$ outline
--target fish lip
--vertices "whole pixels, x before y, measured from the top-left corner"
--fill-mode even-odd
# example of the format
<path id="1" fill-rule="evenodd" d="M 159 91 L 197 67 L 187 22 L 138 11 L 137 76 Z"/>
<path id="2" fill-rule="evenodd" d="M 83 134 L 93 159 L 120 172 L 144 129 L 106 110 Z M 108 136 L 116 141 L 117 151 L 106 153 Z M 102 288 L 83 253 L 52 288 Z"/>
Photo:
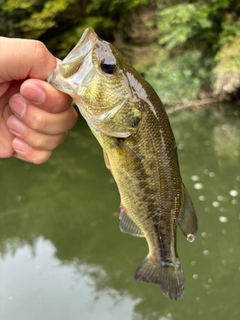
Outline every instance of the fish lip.
<path id="1" fill-rule="evenodd" d="M 92 51 L 96 42 L 99 38 L 92 28 L 87 28 L 76 45 L 62 61 L 58 63 L 56 67 L 50 75 L 48 76 L 47 81 L 59 90 L 71 95 L 73 95 L 76 87 L 72 85 L 72 80 L 70 78 L 75 75 L 81 66 L 84 60 Z"/>
<path id="2" fill-rule="evenodd" d="M 61 75 L 63 78 L 67 78 L 77 71 L 75 65 L 77 64 L 79 69 L 79 66 L 80 68 L 82 62 L 87 55 L 91 52 L 98 38 L 97 34 L 94 31 L 91 27 L 86 29 L 80 39 L 76 45 L 63 60 L 58 66 L 59 67 L 59 71 Z"/>

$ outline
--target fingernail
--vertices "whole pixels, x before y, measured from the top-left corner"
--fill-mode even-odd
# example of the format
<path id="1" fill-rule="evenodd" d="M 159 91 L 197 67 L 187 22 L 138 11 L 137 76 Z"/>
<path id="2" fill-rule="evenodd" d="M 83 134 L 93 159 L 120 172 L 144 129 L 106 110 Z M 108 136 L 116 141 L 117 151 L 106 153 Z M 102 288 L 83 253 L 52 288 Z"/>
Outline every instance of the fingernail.
<path id="1" fill-rule="evenodd" d="M 32 147 L 22 140 L 18 138 L 15 138 L 13 141 L 13 146 L 14 150 L 18 153 L 25 153 L 29 152 L 32 148 Z"/>
<path id="2" fill-rule="evenodd" d="M 14 116 L 10 116 L 8 120 L 7 121 L 7 125 L 10 131 L 15 135 L 19 136 L 23 134 L 26 130 L 27 126 L 23 123 L 17 118 Z"/>
<path id="3" fill-rule="evenodd" d="M 26 111 L 26 102 L 22 96 L 20 95 L 15 95 L 10 99 L 9 104 L 12 111 L 17 117 L 22 118 L 24 115 Z"/>
<path id="4" fill-rule="evenodd" d="M 29 100 L 35 104 L 41 104 L 45 101 L 46 97 L 46 95 L 44 91 L 40 88 L 34 84 L 30 83 L 27 83 L 22 87 L 22 91 L 21 92 L 27 100 Z"/>

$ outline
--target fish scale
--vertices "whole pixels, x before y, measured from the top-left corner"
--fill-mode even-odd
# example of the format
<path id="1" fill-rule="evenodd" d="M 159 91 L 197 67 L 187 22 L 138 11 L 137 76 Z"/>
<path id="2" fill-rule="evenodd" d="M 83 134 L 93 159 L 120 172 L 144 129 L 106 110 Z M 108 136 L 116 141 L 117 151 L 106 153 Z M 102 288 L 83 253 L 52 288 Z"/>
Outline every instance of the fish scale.
<path id="1" fill-rule="evenodd" d="M 109 43 L 99 38 L 92 28 L 88 28 L 84 33 L 76 46 L 58 66 L 47 80 L 56 88 L 71 95 L 94 135 L 103 149 L 106 166 L 111 172 L 117 184 L 121 199 L 120 210 L 120 231 L 139 237 L 145 237 L 148 244 L 149 253 L 135 272 L 135 279 L 146 282 L 159 284 L 164 294 L 172 299 L 178 300 L 183 297 L 184 289 L 184 280 L 182 268 L 176 249 L 176 233 L 178 225 L 186 238 L 192 242 L 197 234 L 197 220 L 193 204 L 182 181 L 179 168 L 175 139 L 165 110 L 159 98 L 154 90 L 144 79 L 123 57 L 120 52 Z"/>

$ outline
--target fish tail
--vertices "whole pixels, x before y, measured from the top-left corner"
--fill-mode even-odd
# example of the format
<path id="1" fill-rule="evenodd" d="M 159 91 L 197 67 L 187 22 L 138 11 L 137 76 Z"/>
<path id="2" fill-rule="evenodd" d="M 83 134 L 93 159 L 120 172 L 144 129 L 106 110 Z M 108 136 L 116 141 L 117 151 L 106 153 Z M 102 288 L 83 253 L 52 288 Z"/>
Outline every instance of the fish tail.
<path id="1" fill-rule="evenodd" d="M 135 280 L 151 283 L 159 284 L 162 291 L 164 295 L 172 299 L 178 300 L 183 297 L 184 291 L 184 279 L 181 262 L 177 259 L 176 263 L 165 263 L 161 261 L 156 259 L 152 259 L 148 256 L 143 261 L 136 271 L 135 274 Z"/>

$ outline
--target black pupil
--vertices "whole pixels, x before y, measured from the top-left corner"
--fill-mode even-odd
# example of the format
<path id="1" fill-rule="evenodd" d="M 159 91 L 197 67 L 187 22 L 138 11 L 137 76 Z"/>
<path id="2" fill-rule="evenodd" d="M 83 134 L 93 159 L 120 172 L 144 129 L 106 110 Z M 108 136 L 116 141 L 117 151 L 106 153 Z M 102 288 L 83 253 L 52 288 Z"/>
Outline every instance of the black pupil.
<path id="1" fill-rule="evenodd" d="M 117 69 L 116 62 L 116 60 L 111 57 L 106 57 L 108 58 L 104 58 L 101 62 L 101 67 L 102 71 L 106 73 L 111 75 L 115 73 Z"/>

